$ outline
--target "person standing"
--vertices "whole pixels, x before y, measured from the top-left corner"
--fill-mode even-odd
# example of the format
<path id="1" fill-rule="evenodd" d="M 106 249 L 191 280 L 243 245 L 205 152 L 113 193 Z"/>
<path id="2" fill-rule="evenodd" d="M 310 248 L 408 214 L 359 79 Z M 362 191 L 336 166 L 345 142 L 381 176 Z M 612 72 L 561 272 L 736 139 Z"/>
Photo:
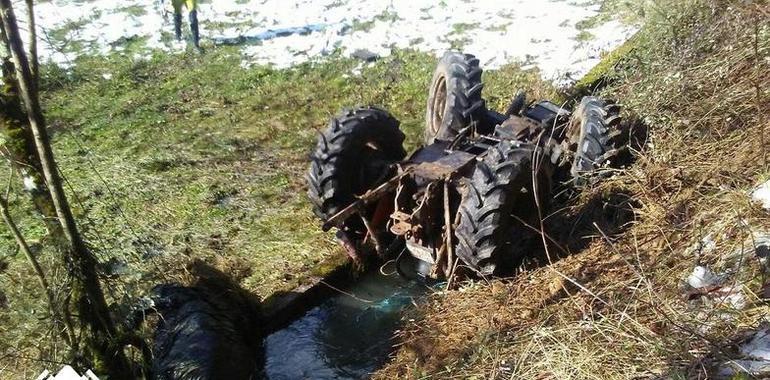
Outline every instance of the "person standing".
<path id="1" fill-rule="evenodd" d="M 200 51 L 200 47 L 199 40 L 200 40 L 198 19 L 197 16 L 197 0 L 171 0 L 174 11 L 174 19 L 175 35 L 177 40 L 182 40 L 182 8 L 186 7 L 189 13 L 188 15 L 193 42 L 194 46 Z"/>

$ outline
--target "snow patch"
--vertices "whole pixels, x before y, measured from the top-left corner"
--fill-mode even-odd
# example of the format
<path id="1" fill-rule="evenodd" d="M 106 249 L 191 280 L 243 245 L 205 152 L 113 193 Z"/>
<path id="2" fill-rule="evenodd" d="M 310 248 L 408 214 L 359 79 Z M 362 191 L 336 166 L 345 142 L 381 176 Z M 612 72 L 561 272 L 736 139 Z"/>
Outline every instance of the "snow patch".
<path id="1" fill-rule="evenodd" d="M 586 31 L 595 37 L 581 42 L 576 24 L 599 13 L 599 5 L 560 1 L 526 0 L 503 1 L 431 0 L 247 0 L 218 0 L 201 4 L 198 10 L 202 36 L 219 44 L 235 44 L 241 46 L 242 66 L 261 64 L 282 68 L 317 59 L 339 52 L 348 57 L 363 49 L 379 57 L 386 57 L 396 48 L 430 52 L 439 56 L 446 50 L 459 48 L 478 57 L 485 68 L 494 68 L 513 62 L 521 62 L 539 67 L 546 78 L 561 81 L 578 79 L 599 61 L 601 53 L 615 48 L 636 31 L 613 20 Z M 124 52 L 126 48 L 178 52 L 186 50 L 186 44 L 174 40 L 171 12 L 143 0 L 79 0 L 54 0 L 35 4 L 40 32 L 39 52 L 42 59 L 69 68 L 79 55 Z M 147 53 L 135 55 L 139 59 L 147 59 Z M 186 17 L 184 31 L 189 34 Z"/>
<path id="2" fill-rule="evenodd" d="M 34 192 L 39 189 L 38 188 L 37 182 L 35 178 L 30 175 L 25 173 L 25 175 L 23 175 L 23 186 L 26 192 Z"/>
<path id="3" fill-rule="evenodd" d="M 741 310 L 747 306 L 747 301 L 743 291 L 742 286 L 738 285 L 729 286 L 725 284 L 729 277 L 727 273 L 716 274 L 707 267 L 699 265 L 694 268 L 692 273 L 687 277 L 687 283 L 694 289 L 690 293 L 690 298 L 693 299 L 703 297 L 721 305 L 728 305 L 735 309 Z"/>
<path id="4" fill-rule="evenodd" d="M 763 208 L 770 211 L 770 180 L 757 187 L 752 193 L 751 197 L 754 202 L 760 203 Z"/>

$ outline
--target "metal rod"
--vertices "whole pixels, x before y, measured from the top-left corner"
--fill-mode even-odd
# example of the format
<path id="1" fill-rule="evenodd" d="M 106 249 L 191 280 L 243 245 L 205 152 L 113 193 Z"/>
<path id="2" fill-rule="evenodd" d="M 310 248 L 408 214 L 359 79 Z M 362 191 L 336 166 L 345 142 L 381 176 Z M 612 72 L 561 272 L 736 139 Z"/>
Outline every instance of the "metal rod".
<path id="1" fill-rule="evenodd" d="M 363 223 L 367 230 L 368 234 L 372 239 L 374 243 L 376 252 L 378 256 L 383 257 L 384 255 L 381 244 L 380 240 L 376 232 L 373 228 L 365 215 L 365 210 L 363 210 L 363 205 L 360 205 L 360 210 L 359 208 L 358 213 Z"/>
<path id="2" fill-rule="evenodd" d="M 440 268 L 441 264 L 443 264 L 446 252 L 447 245 L 444 241 L 439 249 L 433 266 L 430 273 L 430 277 L 434 278 L 438 275 Z"/>
<path id="3" fill-rule="evenodd" d="M 450 210 L 449 197 L 449 184 L 452 176 L 447 176 L 444 181 L 444 189 L 443 193 L 444 197 L 443 204 L 444 202 L 444 213 L 446 248 L 447 246 L 447 267 L 445 270 L 445 274 L 450 275 L 449 270 L 452 268 L 454 259 L 453 244 L 452 221 Z"/>
<path id="4" fill-rule="evenodd" d="M 411 167 L 400 174 L 372 190 L 368 191 L 351 204 L 340 211 L 328 219 L 323 225 L 323 230 L 327 231 L 333 227 L 339 227 L 341 223 L 348 219 L 352 215 L 358 211 L 364 206 L 373 201 L 378 199 L 388 193 L 394 188 L 398 186 L 400 179 L 411 172 Z"/>

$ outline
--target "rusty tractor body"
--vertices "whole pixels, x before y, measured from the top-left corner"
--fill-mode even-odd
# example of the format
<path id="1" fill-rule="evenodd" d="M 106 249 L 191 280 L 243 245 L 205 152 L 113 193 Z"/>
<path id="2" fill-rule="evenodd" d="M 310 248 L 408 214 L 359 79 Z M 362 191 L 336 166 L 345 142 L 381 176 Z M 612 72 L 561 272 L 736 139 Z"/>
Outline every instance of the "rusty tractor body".
<path id="1" fill-rule="evenodd" d="M 481 276 L 511 274 L 526 255 L 526 245 L 535 237 L 555 186 L 589 182 L 596 170 L 608 164 L 617 151 L 618 106 L 594 97 L 584 97 L 573 112 L 546 100 L 527 104 L 524 93 L 518 93 L 504 114 L 488 110 L 481 96 L 481 70 L 474 56 L 448 52 L 440 61 L 430 88 L 424 145 L 407 157 L 402 145 L 404 137 L 398 128 L 399 122 L 385 110 L 369 107 L 348 110 L 332 120 L 328 128 L 319 137 L 308 176 L 310 199 L 325 231 L 336 227 L 338 237 L 353 260 L 361 262 L 371 250 L 382 258 L 397 256 L 405 251 L 426 264 L 425 276 L 451 279 L 458 270 Z"/>

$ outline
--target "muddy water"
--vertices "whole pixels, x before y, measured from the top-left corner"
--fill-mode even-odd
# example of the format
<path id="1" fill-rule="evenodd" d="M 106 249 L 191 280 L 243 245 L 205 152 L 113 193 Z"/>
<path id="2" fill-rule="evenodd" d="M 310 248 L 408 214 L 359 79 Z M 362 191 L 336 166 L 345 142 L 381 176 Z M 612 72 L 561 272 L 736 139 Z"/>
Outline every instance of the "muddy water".
<path id="1" fill-rule="evenodd" d="M 402 312 L 411 306 L 416 298 L 426 294 L 430 288 L 420 280 L 410 280 L 396 274 L 385 276 L 379 273 L 370 273 L 364 275 L 349 287 L 310 311 L 287 327 L 268 336 L 265 340 L 266 365 L 265 370 L 267 377 L 272 380 L 317 379 L 359 379 L 366 378 L 386 362 L 394 344 L 393 333 L 399 328 Z"/>

